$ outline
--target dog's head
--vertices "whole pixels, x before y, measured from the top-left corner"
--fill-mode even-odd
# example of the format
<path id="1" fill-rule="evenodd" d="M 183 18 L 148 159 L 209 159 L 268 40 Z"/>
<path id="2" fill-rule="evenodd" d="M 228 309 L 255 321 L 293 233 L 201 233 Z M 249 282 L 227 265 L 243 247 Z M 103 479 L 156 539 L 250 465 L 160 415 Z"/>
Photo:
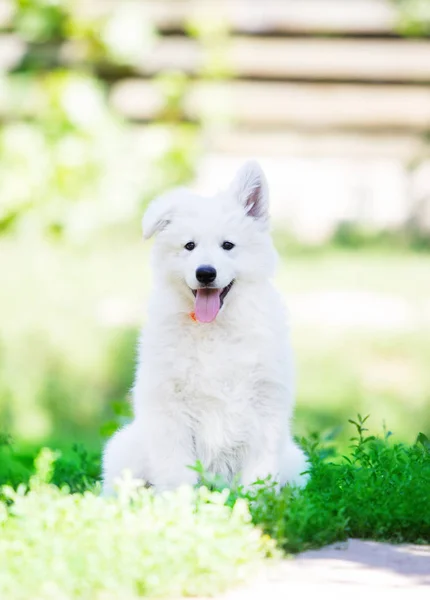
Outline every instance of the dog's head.
<path id="1" fill-rule="evenodd" d="M 211 322 L 216 318 L 223 305 L 228 305 L 230 295 L 234 294 L 239 282 L 248 283 L 260 282 L 272 275 L 275 256 L 269 232 L 268 201 L 268 192 L 266 180 L 258 163 L 251 162 L 244 165 L 226 191 L 210 198 L 199 197 L 184 189 L 175 190 L 162 196 L 151 203 L 143 217 L 143 230 L 145 239 L 157 234 L 153 255 L 155 275 L 165 283 L 175 286 L 180 294 L 188 298 L 196 319 L 201 322 Z"/>

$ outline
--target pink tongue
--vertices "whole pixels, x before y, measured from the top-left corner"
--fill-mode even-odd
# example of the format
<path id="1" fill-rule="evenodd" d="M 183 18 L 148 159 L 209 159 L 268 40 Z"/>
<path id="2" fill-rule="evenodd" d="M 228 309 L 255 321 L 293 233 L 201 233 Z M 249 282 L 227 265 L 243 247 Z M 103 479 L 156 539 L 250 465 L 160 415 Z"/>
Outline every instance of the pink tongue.
<path id="1" fill-rule="evenodd" d="M 195 305 L 195 315 L 197 320 L 201 322 L 208 323 L 214 320 L 220 309 L 220 295 L 222 290 L 216 289 L 198 289 L 196 294 Z"/>

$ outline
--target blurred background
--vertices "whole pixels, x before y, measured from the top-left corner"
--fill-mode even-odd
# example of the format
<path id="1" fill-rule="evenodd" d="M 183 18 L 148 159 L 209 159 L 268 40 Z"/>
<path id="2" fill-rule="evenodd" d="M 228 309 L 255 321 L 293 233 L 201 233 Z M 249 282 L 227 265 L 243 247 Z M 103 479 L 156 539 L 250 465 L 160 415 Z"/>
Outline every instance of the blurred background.
<path id="1" fill-rule="evenodd" d="M 126 399 L 133 376 L 137 330 L 144 322 L 150 279 L 147 245 L 141 241 L 140 220 L 146 203 L 163 189 L 184 183 L 205 194 L 226 186 L 240 164 L 250 157 L 260 160 L 271 185 L 273 226 L 280 256 L 278 282 L 290 309 L 298 372 L 297 434 L 337 431 L 342 444 L 350 437 L 346 419 L 370 413 L 370 426 L 376 432 L 393 431 L 397 440 L 413 441 L 419 431 L 430 433 L 430 1 L 423 0 L 0 0 L 0 433 L 27 448 L 49 443 L 63 448 L 79 441 L 95 451 L 128 413 Z"/>

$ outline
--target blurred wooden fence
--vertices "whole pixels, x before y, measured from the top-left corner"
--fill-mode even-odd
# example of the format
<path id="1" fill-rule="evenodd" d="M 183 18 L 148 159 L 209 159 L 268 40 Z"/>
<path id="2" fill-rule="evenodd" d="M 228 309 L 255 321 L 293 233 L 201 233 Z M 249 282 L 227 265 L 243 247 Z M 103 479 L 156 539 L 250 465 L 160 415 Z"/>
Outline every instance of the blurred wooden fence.
<path id="1" fill-rule="evenodd" d="M 346 221 L 359 222 L 370 227 L 398 227 L 413 221 L 424 229 L 430 229 L 430 176 L 428 141 L 430 130 L 430 41 L 401 38 L 397 33 L 397 15 L 394 4 L 388 0 L 169 0 L 139 0 L 161 34 L 150 56 L 140 61 L 133 73 L 104 67 L 109 80 L 111 101 L 121 113 L 141 126 L 155 118 L 163 108 L 163 99 L 151 76 L 167 69 L 179 69 L 193 77 L 183 104 L 183 117 L 193 121 L 214 104 L 220 114 L 228 115 L 227 121 L 219 121 L 208 131 L 206 153 L 201 162 L 196 188 L 205 189 L 228 177 L 242 160 L 251 156 L 260 158 L 272 182 L 274 215 L 287 222 L 303 237 L 318 239 L 330 234 L 339 223 Z M 186 35 L 186 25 L 195 14 L 207 20 L 224 19 L 230 30 L 224 53 L 233 78 L 223 81 L 202 80 L 198 77 L 205 58 L 205 50 L 197 40 Z M 9 15 L 6 0 L 0 0 L 0 25 L 4 31 L 0 38 L 0 68 L 12 68 L 25 51 L 25 44 L 7 31 Z M 116 0 L 78 0 L 83 11 L 107 11 Z M 0 113 L 7 114 L 8 107 L 0 102 Z"/>

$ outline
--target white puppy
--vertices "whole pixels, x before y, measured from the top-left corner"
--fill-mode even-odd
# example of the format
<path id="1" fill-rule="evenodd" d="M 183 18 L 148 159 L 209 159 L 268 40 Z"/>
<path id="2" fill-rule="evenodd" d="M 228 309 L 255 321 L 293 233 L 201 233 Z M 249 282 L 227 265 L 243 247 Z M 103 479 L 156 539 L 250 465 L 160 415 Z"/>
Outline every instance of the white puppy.
<path id="1" fill-rule="evenodd" d="M 229 482 L 237 475 L 245 486 L 270 475 L 281 485 L 287 483 L 304 484 L 307 465 L 304 453 L 293 441 L 290 428 L 293 405 L 293 385 L 292 362 L 286 320 L 281 299 L 271 284 L 276 258 L 269 231 L 267 184 L 259 165 L 252 162 L 242 168 L 227 191 L 211 198 L 199 197 L 186 190 L 175 190 L 154 201 L 149 207 L 143 219 L 144 238 L 156 235 L 152 258 L 155 281 L 148 312 L 148 322 L 141 340 L 139 360 L 133 392 L 134 421 L 115 434 L 105 448 L 103 469 L 105 494 L 113 491 L 115 480 L 127 469 L 159 490 L 172 489 L 181 484 L 196 484 L 198 475 L 190 467 L 199 460 L 208 472 L 220 474 Z"/>

